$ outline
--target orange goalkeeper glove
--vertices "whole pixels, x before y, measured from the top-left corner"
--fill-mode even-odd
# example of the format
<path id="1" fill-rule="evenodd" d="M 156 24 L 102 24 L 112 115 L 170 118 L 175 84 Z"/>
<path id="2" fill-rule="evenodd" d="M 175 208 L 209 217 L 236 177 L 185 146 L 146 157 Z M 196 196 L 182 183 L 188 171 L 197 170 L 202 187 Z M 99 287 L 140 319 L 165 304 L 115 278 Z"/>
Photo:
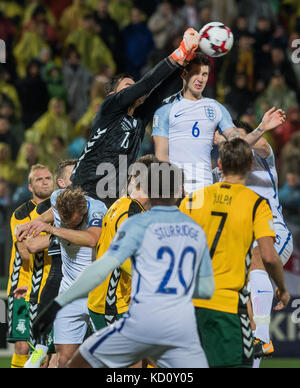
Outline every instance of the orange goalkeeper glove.
<path id="1" fill-rule="evenodd" d="M 199 44 L 200 34 L 192 28 L 190 28 L 185 31 L 184 35 L 179 47 L 171 54 L 171 57 L 177 62 L 191 61 L 195 56 L 195 52 L 197 49 Z"/>

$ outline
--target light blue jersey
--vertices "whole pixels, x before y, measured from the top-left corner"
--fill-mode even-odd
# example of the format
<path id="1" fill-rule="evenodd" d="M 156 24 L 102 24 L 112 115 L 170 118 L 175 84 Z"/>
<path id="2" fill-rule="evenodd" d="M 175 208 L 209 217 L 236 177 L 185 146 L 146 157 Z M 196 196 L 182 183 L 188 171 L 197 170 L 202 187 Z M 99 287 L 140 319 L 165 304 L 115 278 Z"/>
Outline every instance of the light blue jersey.
<path id="1" fill-rule="evenodd" d="M 272 211 L 276 236 L 276 241 L 274 246 L 281 259 L 284 266 L 289 259 L 293 251 L 293 240 L 292 235 L 285 222 L 282 212 L 282 208 L 279 201 L 278 192 L 278 174 L 277 174 L 275 157 L 272 149 L 270 146 L 270 154 L 268 158 L 262 158 L 253 150 L 253 154 L 254 162 L 251 170 L 247 176 L 246 186 L 261 196 L 267 199 L 270 205 Z M 222 180 L 222 175 L 219 169 L 217 168 L 213 170 L 214 183 Z M 253 247 L 257 246 L 256 241 Z"/>
<path id="2" fill-rule="evenodd" d="M 161 344 L 169 344 L 171 340 L 180 343 L 183 338 L 187 338 L 187 332 L 191 333 L 197 337 L 196 323 L 192 298 L 195 286 L 196 277 L 208 277 L 213 275 L 213 271 L 205 234 L 201 227 L 190 218 L 179 211 L 177 207 L 162 207 L 158 206 L 145 213 L 131 217 L 122 224 L 109 249 L 107 254 L 113 256 L 123 263 L 129 256 L 132 261 L 132 297 L 129 312 L 122 326 L 121 333 L 126 337 L 153 344 L 157 341 Z"/>
<path id="3" fill-rule="evenodd" d="M 65 290 L 75 281 L 78 276 L 96 257 L 96 252 L 94 248 L 84 247 L 77 246 L 63 239 L 58 238 L 61 246 L 62 266 L 62 271 L 63 275 L 60 288 L 60 292 Z M 79 225 L 78 230 L 86 230 L 92 227 L 102 227 L 102 220 L 107 210 L 106 206 L 101 201 L 93 199 L 85 195 L 88 205 L 88 212 L 80 226 Z M 55 207 L 57 198 L 62 190 L 56 190 L 51 196 L 51 204 L 54 215 L 55 226 L 59 228 L 61 227 L 65 227 L 61 220 L 58 212 Z"/>
<path id="4" fill-rule="evenodd" d="M 282 212 L 282 208 L 279 201 L 278 190 L 278 174 L 277 174 L 275 158 L 272 148 L 270 146 L 270 154 L 268 158 L 262 158 L 253 151 L 254 163 L 251 171 L 248 175 L 246 185 L 255 192 L 263 197 L 268 199 L 272 212 L 274 220 L 274 225 L 276 233 L 276 238 L 275 247 L 284 265 L 288 262 L 293 250 L 293 241 L 291 232 L 289 231 L 284 219 Z"/>
<path id="5" fill-rule="evenodd" d="M 213 183 L 212 174 L 211 153 L 215 131 L 217 130 L 221 133 L 234 126 L 232 119 L 228 111 L 219 103 L 216 100 L 208 98 L 202 98 L 196 101 L 185 99 L 180 93 L 165 100 L 164 105 L 157 110 L 154 115 L 152 136 L 159 136 L 168 138 L 169 142 L 169 161 L 184 169 L 185 175 L 185 191 L 190 192 L 200 189 Z"/>

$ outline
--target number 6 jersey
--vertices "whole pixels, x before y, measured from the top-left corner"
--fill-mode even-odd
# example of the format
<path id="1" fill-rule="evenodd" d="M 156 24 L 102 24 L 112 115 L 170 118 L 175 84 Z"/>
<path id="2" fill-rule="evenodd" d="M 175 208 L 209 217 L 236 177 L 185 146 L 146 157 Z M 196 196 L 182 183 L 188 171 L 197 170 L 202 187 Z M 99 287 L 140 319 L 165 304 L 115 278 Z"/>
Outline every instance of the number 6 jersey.
<path id="1" fill-rule="evenodd" d="M 185 191 L 189 193 L 212 184 L 213 183 L 212 172 L 211 154 L 214 136 L 216 130 L 222 133 L 228 129 L 234 127 L 230 114 L 222 105 L 215 100 L 208 98 L 202 98 L 196 101 L 183 98 L 180 92 L 164 101 L 164 105 L 155 112 L 153 120 L 153 129 L 152 136 L 158 136 L 168 138 L 169 142 L 169 160 L 184 170 L 185 176 Z"/>

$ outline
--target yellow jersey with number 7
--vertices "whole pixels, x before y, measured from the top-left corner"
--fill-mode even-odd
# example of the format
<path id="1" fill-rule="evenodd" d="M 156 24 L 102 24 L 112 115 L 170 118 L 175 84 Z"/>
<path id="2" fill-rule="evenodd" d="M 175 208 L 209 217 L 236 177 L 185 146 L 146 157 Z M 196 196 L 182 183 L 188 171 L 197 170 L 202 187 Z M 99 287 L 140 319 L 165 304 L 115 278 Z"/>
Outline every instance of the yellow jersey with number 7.
<path id="1" fill-rule="evenodd" d="M 194 305 L 196 306 L 235 314 L 244 309 L 248 300 L 248 293 L 246 289 L 251 262 L 252 250 L 252 245 L 254 241 L 267 236 L 275 237 L 272 214 L 268 201 L 243 185 L 239 184 L 231 184 L 224 182 L 220 182 L 193 193 L 182 201 L 179 209 L 196 221 L 205 231 L 212 261 L 215 280 L 215 292 L 211 300 L 194 300 Z"/>

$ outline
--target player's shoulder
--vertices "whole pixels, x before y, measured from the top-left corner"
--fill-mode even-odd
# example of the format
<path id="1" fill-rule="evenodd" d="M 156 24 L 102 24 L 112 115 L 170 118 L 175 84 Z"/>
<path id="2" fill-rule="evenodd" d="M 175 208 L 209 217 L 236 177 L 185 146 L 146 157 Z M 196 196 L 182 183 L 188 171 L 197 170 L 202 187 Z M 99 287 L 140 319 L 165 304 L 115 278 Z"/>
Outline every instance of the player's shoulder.
<path id="1" fill-rule="evenodd" d="M 37 205 L 36 210 L 37 214 L 40 215 L 42 214 L 51 208 L 51 202 L 50 198 L 49 198 Z"/>
<path id="2" fill-rule="evenodd" d="M 94 216 L 92 217 L 97 218 L 99 217 L 94 217 L 95 214 L 102 214 L 102 216 L 101 218 L 106 214 L 107 210 L 107 208 L 105 204 L 101 200 L 97 200 L 86 195 L 85 196 L 86 201 L 87 199 L 88 207 L 88 211 L 89 215 Z"/>
<path id="3" fill-rule="evenodd" d="M 56 190 L 51 194 L 50 199 L 51 204 L 55 204 L 57 199 L 57 198 L 61 192 L 63 192 L 64 189 L 59 189 L 57 190 Z"/>
<path id="4" fill-rule="evenodd" d="M 259 205 L 268 206 L 266 207 L 270 209 L 271 212 L 271 207 L 268 199 L 261 195 L 257 193 L 251 189 L 247 187 L 244 187 L 243 193 L 244 199 L 246 196 L 246 200 L 249 205 L 253 205 L 253 218 L 254 218 L 258 208 L 261 206 Z"/>
<path id="5" fill-rule="evenodd" d="M 21 205 L 13 212 L 12 217 L 14 217 L 16 220 L 21 221 L 26 218 L 29 217 L 32 212 L 36 207 L 36 204 L 31 200 L 29 200 L 27 201 Z"/>

